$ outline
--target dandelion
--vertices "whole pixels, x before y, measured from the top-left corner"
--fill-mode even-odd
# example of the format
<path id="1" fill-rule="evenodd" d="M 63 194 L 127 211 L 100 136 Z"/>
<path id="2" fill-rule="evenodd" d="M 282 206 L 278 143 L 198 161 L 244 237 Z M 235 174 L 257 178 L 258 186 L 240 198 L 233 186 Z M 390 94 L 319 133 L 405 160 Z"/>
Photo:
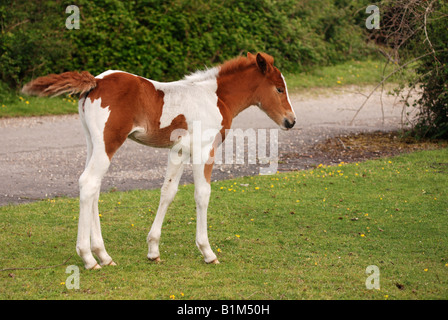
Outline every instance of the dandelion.
<path id="1" fill-rule="evenodd" d="M 29 101 L 25 101 L 26 104 L 29 104 Z"/>
<path id="2" fill-rule="evenodd" d="M 365 234 L 362 234 L 359 236 L 364 237 L 365 237 Z"/>
<path id="3" fill-rule="evenodd" d="M 222 252 L 222 251 L 219 247 L 217 250 L 218 253 Z"/>
<path id="4" fill-rule="evenodd" d="M 184 297 L 184 293 L 182 292 L 180 293 L 182 297 Z"/>
<path id="5" fill-rule="evenodd" d="M 134 227 L 134 224 L 131 224 L 131 227 Z"/>
<path id="6" fill-rule="evenodd" d="M 255 187 L 255 190 L 258 190 L 259 188 L 260 187 Z"/>
<path id="7" fill-rule="evenodd" d="M 60 285 L 65 285 L 65 282 L 61 282 Z"/>
<path id="8" fill-rule="evenodd" d="M 175 299 L 175 295 L 170 295 L 170 299 L 174 300 Z"/>
<path id="9" fill-rule="evenodd" d="M 336 83 L 341 84 L 341 81 L 339 80 L 336 81 L 338 82 Z"/>
<path id="10" fill-rule="evenodd" d="M 428 270 L 428 268 L 426 268 L 425 267 L 424 272 L 427 272 Z"/>
<path id="11" fill-rule="evenodd" d="M 235 236 L 238 238 L 240 238 L 240 235 L 236 234 Z"/>
<path id="12" fill-rule="evenodd" d="M 6 105 L 2 104 L 2 108 L 6 108 Z"/>

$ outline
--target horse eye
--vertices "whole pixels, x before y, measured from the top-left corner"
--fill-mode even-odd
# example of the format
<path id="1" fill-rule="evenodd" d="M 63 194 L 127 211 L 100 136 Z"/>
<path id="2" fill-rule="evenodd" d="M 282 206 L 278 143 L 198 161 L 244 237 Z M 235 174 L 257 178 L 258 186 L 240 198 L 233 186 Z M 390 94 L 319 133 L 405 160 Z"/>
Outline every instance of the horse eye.
<path id="1" fill-rule="evenodd" d="M 277 87 L 276 89 L 278 93 L 283 93 L 284 91 L 284 89 L 282 88 Z"/>

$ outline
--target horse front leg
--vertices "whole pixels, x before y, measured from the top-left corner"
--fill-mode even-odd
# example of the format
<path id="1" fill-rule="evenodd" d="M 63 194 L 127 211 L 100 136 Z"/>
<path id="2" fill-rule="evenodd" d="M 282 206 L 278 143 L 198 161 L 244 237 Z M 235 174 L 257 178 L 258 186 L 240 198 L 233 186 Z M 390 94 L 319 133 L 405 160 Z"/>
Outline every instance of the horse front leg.
<path id="1" fill-rule="evenodd" d="M 147 237 L 148 249 L 147 259 L 154 261 L 160 261 L 159 244 L 161 233 L 162 224 L 169 205 L 173 200 L 177 192 L 179 182 L 183 172 L 184 162 L 173 161 L 169 158 L 165 179 L 161 191 L 160 201 L 156 216 Z"/>
<path id="2" fill-rule="evenodd" d="M 193 172 L 195 188 L 195 192 L 194 193 L 196 205 L 197 217 L 196 244 L 203 256 L 206 263 L 218 264 L 219 262 L 216 255 L 212 250 L 209 243 L 207 231 L 207 212 L 211 190 L 210 182 L 211 168 L 214 164 L 193 164 Z"/>

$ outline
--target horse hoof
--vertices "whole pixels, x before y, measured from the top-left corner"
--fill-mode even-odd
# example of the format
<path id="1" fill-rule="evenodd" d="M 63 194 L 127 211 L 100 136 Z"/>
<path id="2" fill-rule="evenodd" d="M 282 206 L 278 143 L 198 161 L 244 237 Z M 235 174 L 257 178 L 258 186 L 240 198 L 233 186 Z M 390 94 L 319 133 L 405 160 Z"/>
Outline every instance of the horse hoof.
<path id="1" fill-rule="evenodd" d="M 110 266 L 116 266 L 117 264 L 113 261 L 112 261 L 107 265 Z"/>
<path id="2" fill-rule="evenodd" d="M 97 270 L 101 269 L 101 266 L 97 263 L 91 268 L 89 269 L 92 270 Z"/>
<path id="3" fill-rule="evenodd" d="M 215 259 L 212 261 L 208 263 L 211 264 L 219 264 L 221 263 L 217 260 L 219 259 Z"/>
<path id="4" fill-rule="evenodd" d="M 148 257 L 149 260 L 155 262 L 161 262 L 160 256 L 159 256 L 155 258 L 150 258 Z"/>

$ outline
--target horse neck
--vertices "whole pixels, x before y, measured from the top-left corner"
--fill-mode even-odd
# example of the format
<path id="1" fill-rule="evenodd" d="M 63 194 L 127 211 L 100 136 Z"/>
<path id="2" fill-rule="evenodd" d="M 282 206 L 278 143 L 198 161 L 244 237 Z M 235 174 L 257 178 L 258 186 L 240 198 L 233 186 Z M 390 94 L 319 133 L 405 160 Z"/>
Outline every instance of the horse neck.
<path id="1" fill-rule="evenodd" d="M 248 107 L 257 104 L 255 92 L 259 84 L 262 80 L 261 73 L 254 67 L 250 67 L 239 70 L 218 75 L 218 86 L 217 93 L 218 97 L 226 106 L 229 110 L 233 118 L 237 116 L 242 111 Z"/>

